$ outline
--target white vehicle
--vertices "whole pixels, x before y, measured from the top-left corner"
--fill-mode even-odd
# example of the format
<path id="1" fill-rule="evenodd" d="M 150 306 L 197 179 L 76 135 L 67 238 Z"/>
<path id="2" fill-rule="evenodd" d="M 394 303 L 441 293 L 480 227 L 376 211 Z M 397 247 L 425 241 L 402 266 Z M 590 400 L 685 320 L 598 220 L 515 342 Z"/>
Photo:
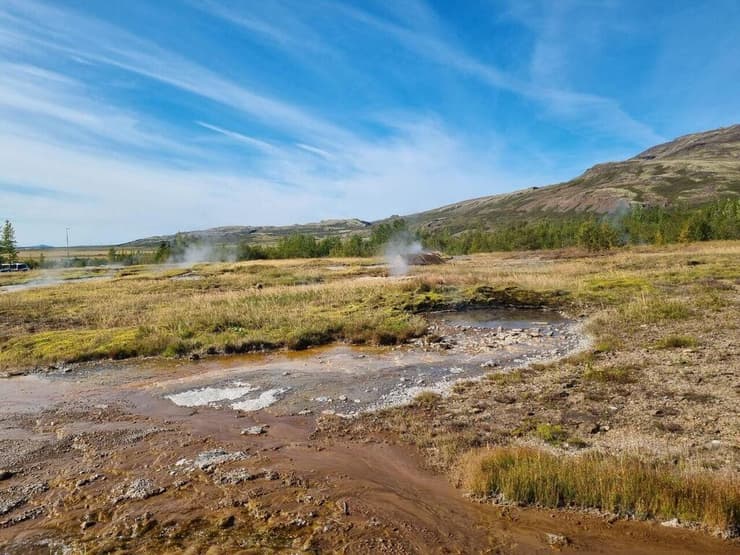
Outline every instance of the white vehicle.
<path id="1" fill-rule="evenodd" d="M 0 266 L 0 272 L 10 272 L 27 271 L 31 270 L 27 263 L 5 263 Z"/>

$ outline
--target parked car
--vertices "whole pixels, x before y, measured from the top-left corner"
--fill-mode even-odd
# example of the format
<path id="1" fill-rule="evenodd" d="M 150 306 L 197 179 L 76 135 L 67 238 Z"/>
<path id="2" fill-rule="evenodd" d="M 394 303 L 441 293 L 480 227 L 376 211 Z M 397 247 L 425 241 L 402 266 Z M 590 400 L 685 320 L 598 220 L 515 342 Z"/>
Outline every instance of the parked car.
<path id="1" fill-rule="evenodd" d="M 5 263 L 0 265 L 0 272 L 10 272 L 25 271 L 29 271 L 30 267 L 25 263 Z"/>

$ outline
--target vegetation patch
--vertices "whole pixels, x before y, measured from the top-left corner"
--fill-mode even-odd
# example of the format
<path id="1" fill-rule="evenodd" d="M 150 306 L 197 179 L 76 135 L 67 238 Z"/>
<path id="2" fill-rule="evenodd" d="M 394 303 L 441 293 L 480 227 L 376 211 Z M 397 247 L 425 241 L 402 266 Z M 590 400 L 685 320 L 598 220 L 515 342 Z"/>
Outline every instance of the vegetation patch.
<path id="1" fill-rule="evenodd" d="M 698 340 L 691 336 L 671 334 L 658 341 L 656 346 L 661 349 L 686 348 L 694 347 L 698 345 Z"/>
<path id="2" fill-rule="evenodd" d="M 536 426 L 535 433 L 536 437 L 552 445 L 560 445 L 568 438 L 569 434 L 561 425 L 555 425 L 548 423 L 541 423 Z"/>
<path id="3" fill-rule="evenodd" d="M 625 384 L 634 383 L 638 380 L 635 374 L 636 369 L 633 367 L 614 366 L 616 367 L 608 367 L 598 368 L 590 367 L 584 372 L 583 379 L 589 381 L 603 383 L 610 383 Z"/>
<path id="4" fill-rule="evenodd" d="M 506 503 L 520 503 L 548 507 L 575 507 L 583 509 L 596 509 L 620 515 L 629 515 L 641 518 L 679 519 L 683 521 L 696 522 L 715 529 L 737 532 L 740 513 L 740 483 L 736 477 L 723 478 L 707 473 L 688 472 L 671 463 L 649 462 L 649 458 L 642 458 L 589 453 L 571 456 L 554 455 L 541 450 L 521 447 L 500 447 L 473 451 L 464 457 L 461 466 L 464 486 L 477 495 L 493 496 Z"/>
<path id="5" fill-rule="evenodd" d="M 430 390 L 420 392 L 415 398 L 413 402 L 415 406 L 422 408 L 430 409 L 436 407 L 439 403 L 441 399 L 441 395 L 440 394 Z"/>

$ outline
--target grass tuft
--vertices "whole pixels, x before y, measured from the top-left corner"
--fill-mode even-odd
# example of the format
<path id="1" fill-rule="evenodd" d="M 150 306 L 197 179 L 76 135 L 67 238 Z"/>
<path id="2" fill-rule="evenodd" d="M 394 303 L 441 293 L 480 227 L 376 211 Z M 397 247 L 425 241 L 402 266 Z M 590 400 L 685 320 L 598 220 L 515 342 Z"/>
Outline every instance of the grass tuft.
<path id="1" fill-rule="evenodd" d="M 683 348 L 688 348 L 697 346 L 698 342 L 694 337 L 681 335 L 669 335 L 660 340 L 657 344 L 657 347 L 662 349 Z"/>
<path id="2" fill-rule="evenodd" d="M 427 390 L 419 393 L 414 399 L 413 404 L 418 407 L 429 409 L 434 408 L 438 405 L 441 399 L 441 395 L 431 390 Z"/>
<path id="3" fill-rule="evenodd" d="M 589 367 L 583 374 L 584 380 L 602 383 L 617 383 L 622 384 L 635 383 L 637 379 L 634 372 L 634 368 L 622 367 L 617 367 L 595 368 Z"/>
<path id="4" fill-rule="evenodd" d="M 559 445 L 567 439 L 569 434 L 562 426 L 545 423 L 539 423 L 535 430 L 535 435 L 547 443 L 554 445 Z"/>
<path id="5" fill-rule="evenodd" d="M 498 447 L 491 449 L 480 449 L 465 455 L 461 467 L 463 482 L 466 488 L 479 495 L 497 496 L 503 501 L 550 507 L 575 507 L 583 509 L 597 509 L 621 515 L 632 515 L 642 518 L 679 519 L 683 521 L 697 522 L 710 527 L 732 532 L 737 531 L 740 512 L 740 483 L 736 477 L 721 478 L 709 473 L 690 472 L 668 463 L 647 462 L 636 457 L 618 456 L 590 453 L 566 457 L 554 455 L 541 450 L 521 447 Z"/>

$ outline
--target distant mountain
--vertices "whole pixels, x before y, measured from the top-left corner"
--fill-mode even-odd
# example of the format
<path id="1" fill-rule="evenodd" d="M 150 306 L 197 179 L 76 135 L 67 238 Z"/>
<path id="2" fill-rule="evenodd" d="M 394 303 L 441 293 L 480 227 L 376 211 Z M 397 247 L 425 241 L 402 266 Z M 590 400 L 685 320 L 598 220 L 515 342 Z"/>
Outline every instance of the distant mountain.
<path id="1" fill-rule="evenodd" d="M 590 213 L 600 215 L 621 213 L 635 206 L 667 206 L 676 204 L 699 205 L 723 197 L 740 197 L 740 125 L 687 135 L 649 149 L 625 161 L 604 163 L 594 166 L 578 177 L 567 182 L 543 187 L 534 187 L 510 193 L 468 200 L 404 217 L 413 229 L 449 229 L 452 233 L 479 226 L 489 227 L 523 218 L 566 217 L 573 214 Z M 373 223 L 354 219 L 344 220 L 327 220 L 316 223 L 285 226 L 264 226 L 260 227 L 234 226 L 184 232 L 185 236 L 218 244 L 239 242 L 270 243 L 292 233 L 308 234 L 318 238 L 369 233 Z M 173 239 L 174 234 L 136 240 L 120 246 L 127 247 L 151 247 Z"/>
<path id="2" fill-rule="evenodd" d="M 315 223 L 300 224 L 285 226 L 227 226 L 195 231 L 184 232 L 180 233 L 187 238 L 214 244 L 233 244 L 245 241 L 252 243 L 271 243 L 291 234 L 297 233 L 311 235 L 318 238 L 330 236 L 341 236 L 369 233 L 372 224 L 358 219 L 350 219 L 346 220 L 326 220 Z M 163 241 L 173 241 L 176 235 L 164 235 L 139 239 L 119 246 L 127 248 L 145 248 L 159 245 Z"/>
<path id="3" fill-rule="evenodd" d="M 725 128 L 683 136 L 664 144 L 653 147 L 625 161 L 598 164 L 574 179 L 564 183 L 543 187 L 533 187 L 511 193 L 468 200 L 404 217 L 413 228 L 431 230 L 445 228 L 454 232 L 480 225 L 487 227 L 521 218 L 557 217 L 577 213 L 612 214 L 624 211 L 634 206 L 666 206 L 679 203 L 698 205 L 723 197 L 740 197 L 740 124 Z"/>

